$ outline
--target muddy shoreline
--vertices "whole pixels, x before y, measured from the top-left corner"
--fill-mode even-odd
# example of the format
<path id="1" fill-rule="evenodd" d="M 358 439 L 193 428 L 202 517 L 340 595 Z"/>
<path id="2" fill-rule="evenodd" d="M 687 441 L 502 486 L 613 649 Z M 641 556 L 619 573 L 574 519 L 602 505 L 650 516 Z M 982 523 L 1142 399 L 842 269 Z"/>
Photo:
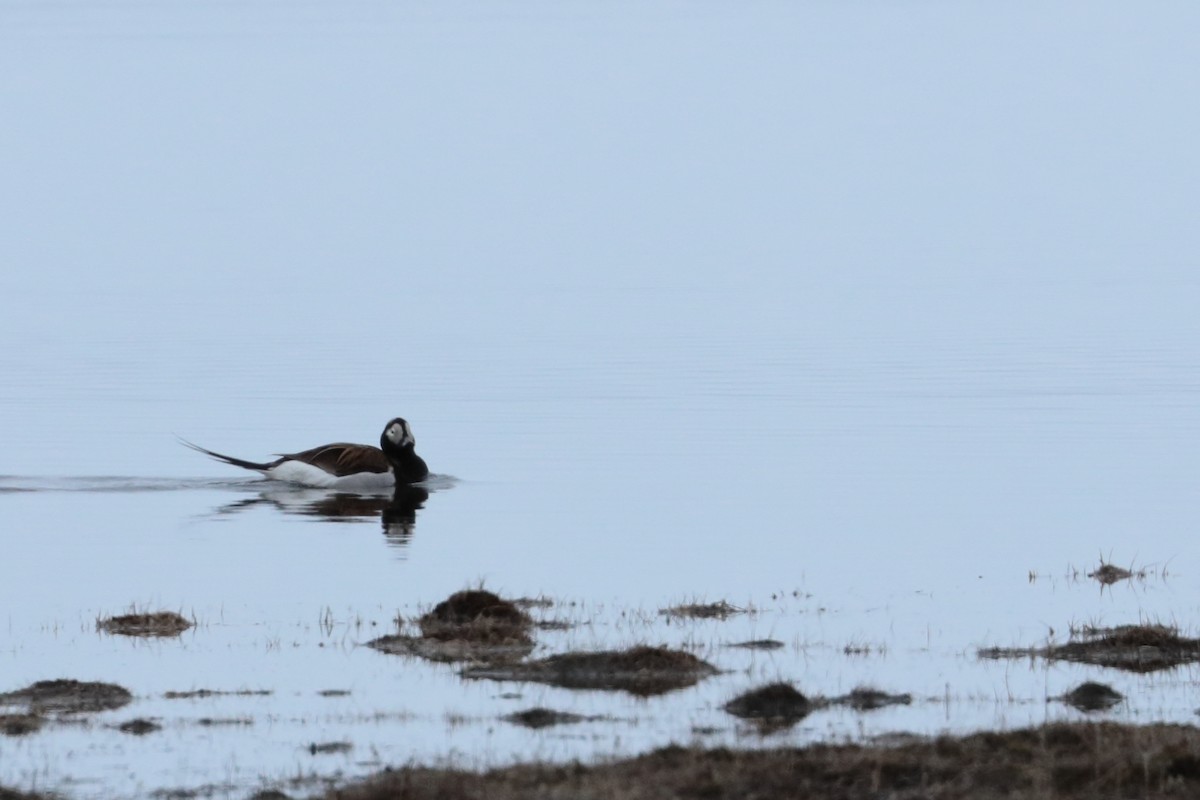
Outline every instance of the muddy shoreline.
<path id="1" fill-rule="evenodd" d="M 865 744 L 828 744 L 755 750 L 669 746 L 635 757 L 588 765 L 529 763 L 479 772 L 466 769 L 407 766 L 386 769 L 369 778 L 332 789 L 323 794 L 246 791 L 246 798 L 323 798 L 327 800 L 359 800 L 459 798 L 620 798 L 627 800 L 662 798 L 798 798 L 826 799 L 882 796 L 896 800 L 1022 797 L 1027 798 L 1146 798 L 1193 797 L 1200 793 L 1200 727 L 1159 724 L 1140 726 L 1100 722 L 1096 723 L 1058 723 L 1020 730 L 925 738 L 900 735 Z M 28 793 L 0 787 L 0 800 L 38 800 L 63 796 Z"/>
<path id="2" fill-rule="evenodd" d="M 1103 722 L 1052 724 L 1032 729 L 930 738 L 889 737 L 888 742 L 751 750 L 666 747 L 640 756 L 592 766 L 527 764 L 479 773 L 459 770 L 406 767 L 325 794 L 326 800 L 381 800 L 385 798 L 560 798 L 618 797 L 627 800 L 659 798 L 813 798 L 887 797 L 896 800 L 1021 797 L 1028 798 L 1189 797 L 1200 793 L 1200 728 L 1162 724 L 1135 726 Z"/>

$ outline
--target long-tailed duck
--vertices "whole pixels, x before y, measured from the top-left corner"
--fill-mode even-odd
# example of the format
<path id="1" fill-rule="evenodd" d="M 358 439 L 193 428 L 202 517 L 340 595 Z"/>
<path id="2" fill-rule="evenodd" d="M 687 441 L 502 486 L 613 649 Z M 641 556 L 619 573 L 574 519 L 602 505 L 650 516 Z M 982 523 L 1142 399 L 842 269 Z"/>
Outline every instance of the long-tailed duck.
<path id="1" fill-rule="evenodd" d="M 346 443 L 333 443 L 290 454 L 281 454 L 276 460 L 268 462 L 253 462 L 229 456 L 206 449 L 185 440 L 180 440 L 188 447 L 227 464 L 258 472 L 270 479 L 319 488 L 372 489 L 417 483 L 428 477 L 429 472 L 425 461 L 415 453 L 415 442 L 408 421 L 396 417 L 386 425 L 380 439 L 380 447 Z"/>

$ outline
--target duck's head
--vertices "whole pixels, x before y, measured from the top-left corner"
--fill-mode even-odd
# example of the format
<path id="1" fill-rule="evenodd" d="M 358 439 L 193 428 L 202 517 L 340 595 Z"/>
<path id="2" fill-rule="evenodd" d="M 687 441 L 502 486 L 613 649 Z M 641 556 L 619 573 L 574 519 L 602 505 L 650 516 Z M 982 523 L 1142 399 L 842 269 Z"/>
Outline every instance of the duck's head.
<path id="1" fill-rule="evenodd" d="M 410 448 L 415 447 L 415 439 L 406 420 L 402 418 L 395 418 L 386 425 L 381 438 L 381 444 L 383 450 Z"/>

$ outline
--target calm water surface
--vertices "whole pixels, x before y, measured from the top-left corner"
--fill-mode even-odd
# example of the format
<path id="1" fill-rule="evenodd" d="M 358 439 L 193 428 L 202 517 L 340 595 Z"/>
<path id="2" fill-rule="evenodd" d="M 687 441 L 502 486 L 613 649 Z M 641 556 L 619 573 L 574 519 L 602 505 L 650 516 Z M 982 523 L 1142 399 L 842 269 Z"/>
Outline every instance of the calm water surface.
<path id="1" fill-rule="evenodd" d="M 295 777 L 346 778 L 411 760 L 485 764 L 630 753 L 676 741 L 751 745 L 1020 725 L 1079 714 L 1046 699 L 1095 678 L 1129 696 L 1112 718 L 1193 722 L 1200 699 L 1192 669 L 1142 677 L 1077 666 L 978 661 L 977 647 L 1062 641 L 1071 625 L 1164 620 L 1196 632 L 1200 482 L 1200 275 L 1193 267 L 1200 117 L 1190 103 L 1199 73 L 1189 4 L 1072 15 L 1034 5 L 851 9 L 823 4 L 529 4 L 500 11 L 482 4 L 105 5 L 87 9 L 0 2 L 0 138 L 9 190 L 0 200 L 0 543 L 0 692 L 55 677 L 120 682 L 137 697 L 127 708 L 0 743 L 0 784 L 100 798 L 182 787 L 234 798 Z M 685 645 L 727 671 L 695 687 L 655 699 L 461 680 L 454 668 L 384 655 L 360 646 L 456 590 L 481 583 L 508 596 L 547 596 L 570 630 L 538 632 L 539 654 L 646 643 Z M 179 447 L 176 436 L 251 460 L 336 440 L 371 442 L 392 416 L 408 417 L 435 476 L 427 497 L 392 502 L 273 487 Z M 828 696 L 865 684 L 914 694 L 913 705 L 868 714 L 827 710 L 764 740 L 720 710 L 735 693 L 776 678 Z M 178 640 L 142 642 L 97 633 L 95 619 L 135 608 L 180 610 L 198 623 Z M 687 600 L 723 600 L 754 611 L 723 622 L 668 622 L 657 610 Z M 531 733 L 498 718 L 536 704 L 606 719 Z M 1147 578 L 1102 590 L 1085 575 L 1103 559 L 1147 569 Z M 136 739 L 111 727 L 134 717 L 157 718 L 164 731 Z M 723 646 L 766 636 L 786 645 L 765 655 Z M 165 691 L 270 691 L 169 701 Z M 349 742 L 349 753 L 313 754 L 311 744 Z"/>

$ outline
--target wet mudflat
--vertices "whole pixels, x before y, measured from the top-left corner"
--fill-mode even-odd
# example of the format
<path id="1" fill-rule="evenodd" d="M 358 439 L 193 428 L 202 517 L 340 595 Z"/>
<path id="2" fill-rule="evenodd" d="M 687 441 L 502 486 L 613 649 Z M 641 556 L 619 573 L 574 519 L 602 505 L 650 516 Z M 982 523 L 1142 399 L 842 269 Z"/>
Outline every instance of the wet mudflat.
<path id="1" fill-rule="evenodd" d="M 66 797 L 122 797 L 141 792 L 117 781 L 95 789 L 105 761 L 130 748 L 168 753 L 199 746 L 232 759 L 252 741 L 263 762 L 241 762 L 232 779 L 183 782 L 167 773 L 149 785 L 182 797 L 249 797 L 258 786 L 293 797 L 384 797 L 404 785 L 412 797 L 437 796 L 453 788 L 483 796 L 553 796 L 564 791 L 601 796 L 654 779 L 669 796 L 740 796 L 751 786 L 768 787 L 771 796 L 837 797 L 869 790 L 905 797 L 1046 796 L 1119 796 L 1135 783 L 1149 796 L 1166 796 L 1198 779 L 1185 755 L 1198 735 L 1191 708 L 1162 708 L 1163 688 L 1190 686 L 1188 675 L 1167 669 L 1131 670 L 1122 658 L 1068 659 L 1069 671 L 1037 668 L 1072 642 L 1000 652 L 984 649 L 964 662 L 978 671 L 1019 660 L 1032 682 L 1008 671 L 1003 681 L 1027 688 L 999 702 L 929 679 L 943 661 L 923 647 L 840 639 L 799 641 L 785 631 L 832 613 L 802 591 L 747 601 L 743 614 L 687 615 L 550 597 L 510 598 L 480 586 L 388 615 L 335 619 L 327 611 L 292 642 L 288 673 L 249 672 L 239 681 L 155 691 L 145 676 L 129 675 L 125 685 L 67 679 L 41 680 L 0 693 L 0 730 L 12 753 L 87 744 L 93 755 L 78 765 L 68 762 L 50 785 Z M 473 741 L 478 754 L 495 742 L 524 742 L 525 753 L 434 768 L 403 766 L 423 739 L 434 745 L 419 762 L 444 761 L 446 741 Z M 1119 626 L 1086 634 L 1109 647 L 1186 647 L 1186 639 L 1164 626 Z M 288 682 L 327 651 L 338 652 L 339 686 L 309 674 L 303 690 Z M 170 642 L 174 637 L 119 637 L 99 628 L 97 643 L 124 642 L 125 655 L 158 664 L 164 654 L 139 650 L 139 642 Z M 200 615 L 178 646 L 202 653 L 206 636 L 231 641 Z M 276 741 L 288 741 L 283 759 L 260 746 L 264 729 Z M 271 664 L 282 652 L 273 645 L 256 649 L 252 664 Z M 368 679 L 356 667 L 386 670 L 392 680 Z M 5 784 L 21 791 L 36 787 L 10 773 Z M 784 640 L 753 638 L 764 627 Z M 367 632 L 390 627 L 399 632 L 367 638 Z M 812 668 L 825 662 L 834 683 Z M 1149 683 L 1131 683 L 1120 675 L 1142 675 Z M 1090 675 L 1099 679 L 1069 682 L 1071 675 Z M 1011 719 L 1035 726 L 1011 730 Z M 1186 724 L 1155 724 L 1155 716 Z M 301 764 L 299 775 L 279 765 Z M 432 696 L 423 711 L 415 701 Z M 970 733 L 981 724 L 993 733 Z"/>

